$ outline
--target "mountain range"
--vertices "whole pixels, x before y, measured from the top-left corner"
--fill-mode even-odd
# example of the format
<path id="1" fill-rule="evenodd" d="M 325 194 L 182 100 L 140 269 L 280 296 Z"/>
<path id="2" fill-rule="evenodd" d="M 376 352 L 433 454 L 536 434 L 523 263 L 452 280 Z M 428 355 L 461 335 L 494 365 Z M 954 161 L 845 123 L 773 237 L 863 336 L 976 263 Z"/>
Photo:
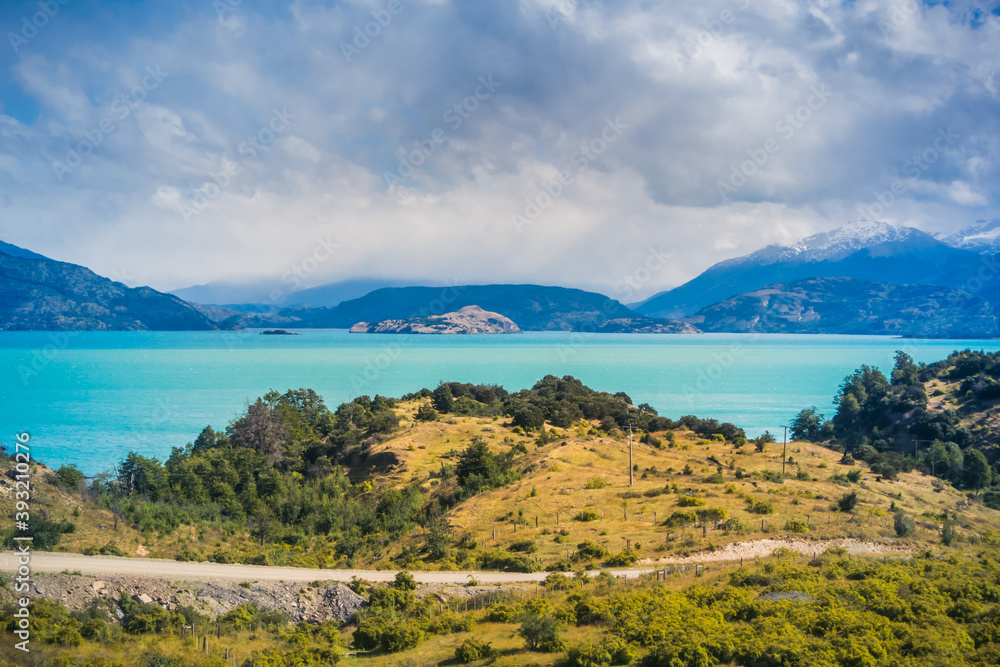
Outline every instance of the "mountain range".
<path id="1" fill-rule="evenodd" d="M 0 330 L 218 330 L 219 325 L 192 305 L 172 295 L 164 294 L 147 287 L 131 288 L 98 275 L 83 266 L 56 261 L 6 243 L 0 245 Z"/>
<path id="2" fill-rule="evenodd" d="M 938 238 L 914 228 L 897 228 L 885 223 L 853 223 L 832 232 L 816 234 L 789 246 L 771 245 L 745 256 L 720 262 L 690 281 L 674 289 L 656 295 L 632 307 L 644 316 L 659 318 L 686 318 L 702 309 L 730 298 L 769 286 L 810 278 L 841 277 L 899 285 L 923 284 L 962 288 L 984 263 L 981 253 L 967 247 L 955 247 Z M 1000 285 L 988 285 L 981 297 L 993 297 L 1000 293 Z"/>
<path id="3" fill-rule="evenodd" d="M 686 283 L 630 307 L 599 293 L 563 287 L 534 285 L 387 286 L 381 279 L 347 280 L 296 291 L 265 281 L 252 284 L 212 283 L 165 294 L 147 287 L 131 288 L 99 276 L 84 267 L 56 261 L 0 241 L 0 329 L 60 329 L 195 330 L 244 327 L 349 328 L 358 323 L 425 318 L 474 306 L 510 319 L 523 331 L 590 331 L 600 333 L 776 332 L 886 334 L 943 337 L 993 338 L 1000 334 L 997 305 L 1000 301 L 1000 221 L 980 221 L 955 233 L 932 235 L 914 228 L 867 222 L 853 223 L 785 245 L 770 245 L 748 255 L 720 262 Z M 245 297 L 251 301 L 226 305 L 225 300 Z"/>

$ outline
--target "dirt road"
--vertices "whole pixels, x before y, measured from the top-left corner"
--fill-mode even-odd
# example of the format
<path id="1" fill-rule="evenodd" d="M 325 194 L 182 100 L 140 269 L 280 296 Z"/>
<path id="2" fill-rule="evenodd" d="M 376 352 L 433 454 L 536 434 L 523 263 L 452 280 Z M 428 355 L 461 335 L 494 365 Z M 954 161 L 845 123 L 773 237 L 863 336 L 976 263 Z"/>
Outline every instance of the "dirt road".
<path id="1" fill-rule="evenodd" d="M 330 570 L 234 564 L 201 563 L 145 558 L 128 558 L 52 552 L 32 552 L 30 563 L 31 571 L 54 573 L 66 571 L 98 576 L 129 575 L 176 580 L 199 581 L 283 581 L 287 582 L 348 581 L 354 576 L 375 582 L 392 581 L 397 571 L 385 570 Z M 898 547 L 849 539 L 822 541 L 765 539 L 727 545 L 714 552 L 699 553 L 688 558 L 668 558 L 642 561 L 638 567 L 613 570 L 613 574 L 634 578 L 652 571 L 661 564 L 704 563 L 766 557 L 777 548 L 788 548 L 808 555 L 839 545 L 852 554 L 904 555 L 907 551 Z M 417 582 L 427 584 L 466 584 L 471 574 L 482 584 L 504 584 L 542 582 L 548 573 L 511 573 L 455 571 L 436 571 L 432 572 L 413 572 Z M 3 551 L 0 555 L 0 572 L 13 573 L 18 569 L 17 554 Z"/>

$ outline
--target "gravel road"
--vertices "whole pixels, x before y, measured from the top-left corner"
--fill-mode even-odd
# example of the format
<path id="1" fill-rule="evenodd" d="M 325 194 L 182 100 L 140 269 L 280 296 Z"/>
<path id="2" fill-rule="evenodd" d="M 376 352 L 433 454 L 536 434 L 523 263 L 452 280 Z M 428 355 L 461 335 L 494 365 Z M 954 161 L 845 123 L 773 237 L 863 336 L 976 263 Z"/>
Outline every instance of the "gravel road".
<path id="1" fill-rule="evenodd" d="M 31 571 L 54 573 L 66 571 L 98 576 L 125 575 L 188 581 L 273 581 L 296 582 L 330 581 L 347 582 L 354 576 L 374 582 L 392 582 L 397 572 L 392 570 L 330 570 L 252 565 L 185 562 L 147 558 L 130 558 L 106 556 L 86 556 L 78 554 L 54 552 L 32 552 L 30 563 Z M 844 546 L 851 554 L 903 555 L 908 550 L 888 545 L 845 539 L 824 541 L 766 539 L 728 545 L 712 553 L 697 554 L 687 558 L 669 558 L 643 561 L 640 567 L 612 570 L 613 574 L 633 578 L 653 571 L 659 565 L 728 561 L 764 557 L 777 548 L 790 548 L 805 554 L 823 550 L 829 546 Z M 548 573 L 512 573 L 456 571 L 413 572 L 417 582 L 425 584 L 467 584 L 471 574 L 482 584 L 506 584 L 542 582 Z M 17 554 L 3 551 L 0 555 L 0 572 L 13 573 L 18 569 Z"/>

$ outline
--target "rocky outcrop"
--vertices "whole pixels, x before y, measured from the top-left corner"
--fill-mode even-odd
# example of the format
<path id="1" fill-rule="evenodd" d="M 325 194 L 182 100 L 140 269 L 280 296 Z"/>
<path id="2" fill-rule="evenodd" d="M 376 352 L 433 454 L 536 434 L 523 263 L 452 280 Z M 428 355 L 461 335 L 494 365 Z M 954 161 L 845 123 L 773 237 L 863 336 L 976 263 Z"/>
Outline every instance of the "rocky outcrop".
<path id="1" fill-rule="evenodd" d="M 327 581 L 307 584 L 273 581 L 237 582 L 172 582 L 151 578 L 122 576 L 105 578 L 100 580 L 85 576 L 65 574 L 34 574 L 32 581 L 34 594 L 61 602 L 74 612 L 86 608 L 94 598 L 106 598 L 116 601 L 127 598 L 173 610 L 180 606 L 190 606 L 214 618 L 242 604 L 253 603 L 263 608 L 286 612 L 292 621 L 320 622 L 334 620 L 344 623 L 367 604 L 366 600 L 342 584 Z"/>
<path id="2" fill-rule="evenodd" d="M 497 313 L 486 311 L 472 304 L 455 312 L 424 317 L 384 320 L 376 323 L 358 322 L 349 330 L 353 333 L 437 334 L 451 335 L 462 334 L 510 334 L 521 333 L 520 328 L 510 319 Z"/>

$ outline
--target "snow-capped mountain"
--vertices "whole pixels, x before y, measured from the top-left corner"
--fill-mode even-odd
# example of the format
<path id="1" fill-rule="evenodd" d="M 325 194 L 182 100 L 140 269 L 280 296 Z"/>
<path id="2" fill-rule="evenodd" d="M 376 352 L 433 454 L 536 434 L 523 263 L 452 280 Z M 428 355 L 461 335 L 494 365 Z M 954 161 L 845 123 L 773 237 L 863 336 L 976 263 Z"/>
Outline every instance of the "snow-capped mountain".
<path id="1" fill-rule="evenodd" d="M 790 245 L 771 245 L 748 255 L 721 262 L 713 268 L 746 264 L 772 264 L 786 262 L 816 262 L 840 259 L 862 250 L 869 249 L 875 254 L 882 255 L 909 251 L 917 247 L 929 247 L 941 244 L 933 236 L 911 227 L 896 227 L 888 223 L 859 221 L 849 223 L 838 229 L 809 236 Z"/>
<path id="2" fill-rule="evenodd" d="M 952 247 L 965 249 L 984 254 L 995 254 L 1000 253 L 1000 217 L 990 221 L 981 220 L 953 234 L 941 234 L 935 235 L 939 240 Z"/>
<path id="3" fill-rule="evenodd" d="M 772 245 L 745 256 L 718 263 L 694 279 L 672 290 L 658 294 L 633 308 L 647 317 L 679 318 L 688 316 L 703 308 L 734 296 L 775 284 L 810 278 L 845 277 L 891 284 L 930 284 L 961 288 L 979 267 L 981 259 L 978 253 L 968 249 L 953 247 L 922 231 L 909 227 L 898 227 L 880 222 L 854 222 L 832 231 L 813 235 L 790 245 Z"/>

